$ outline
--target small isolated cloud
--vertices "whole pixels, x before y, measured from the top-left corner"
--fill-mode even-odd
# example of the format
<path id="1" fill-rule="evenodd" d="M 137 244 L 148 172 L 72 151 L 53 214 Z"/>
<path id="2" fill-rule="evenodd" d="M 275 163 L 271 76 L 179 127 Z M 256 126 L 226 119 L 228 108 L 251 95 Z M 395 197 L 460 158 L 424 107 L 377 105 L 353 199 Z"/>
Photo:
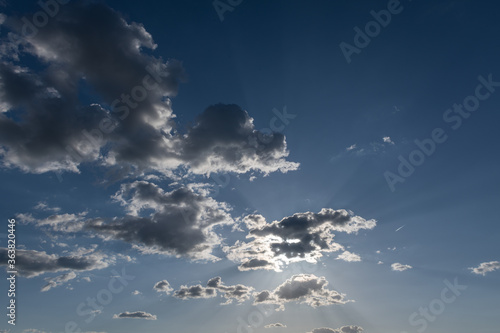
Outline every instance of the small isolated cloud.
<path id="1" fill-rule="evenodd" d="M 264 326 L 264 328 L 286 328 L 287 326 L 281 323 L 272 323 L 274 324 L 269 324 Z"/>
<path id="2" fill-rule="evenodd" d="M 135 290 L 130 294 L 135 295 L 142 295 L 142 291 L 141 293 L 139 290 Z"/>
<path id="3" fill-rule="evenodd" d="M 164 293 L 167 295 L 169 295 L 172 290 L 173 292 L 173 288 L 172 288 L 167 280 L 161 280 L 163 281 L 159 281 L 154 285 L 153 289 L 160 293 Z"/>
<path id="4" fill-rule="evenodd" d="M 156 320 L 157 320 L 157 316 L 143 311 L 137 311 L 135 312 L 125 312 L 118 314 L 116 314 L 112 317 L 115 319 L 129 318 L 134 319 Z"/>
<path id="5" fill-rule="evenodd" d="M 479 263 L 481 264 L 477 267 L 471 267 L 468 269 L 472 271 L 472 273 L 485 276 L 487 273 L 495 271 L 500 269 L 500 262 L 498 261 L 489 261 L 491 262 L 487 262 Z"/>
<path id="6" fill-rule="evenodd" d="M 377 264 L 381 265 L 382 263 L 383 265 L 383 261 L 378 261 Z"/>
<path id="7" fill-rule="evenodd" d="M 74 272 L 70 272 L 51 278 L 47 278 L 44 280 L 48 283 L 40 290 L 43 292 L 45 292 L 51 289 L 61 285 L 73 279 L 77 276 Z"/>
<path id="8" fill-rule="evenodd" d="M 317 328 L 312 330 L 312 332 L 307 332 L 310 333 L 359 333 L 363 332 L 363 328 L 358 326 L 354 326 L 350 325 L 351 326 L 344 326 L 340 328 L 336 329 L 326 328 Z"/>
<path id="9" fill-rule="evenodd" d="M 82 280 L 87 282 L 91 282 L 91 278 L 89 277 L 83 277 Z"/>
<path id="10" fill-rule="evenodd" d="M 249 231 L 247 237 L 254 240 L 247 242 L 238 241 L 232 246 L 227 246 L 223 248 L 230 260 L 241 263 L 239 269 L 243 271 L 261 269 L 281 271 L 281 266 L 295 262 L 304 261 L 315 263 L 326 253 L 344 250 L 343 246 L 334 241 L 335 232 L 344 232 L 349 234 L 356 233 L 361 230 L 370 230 L 376 226 L 376 220 L 369 220 L 356 216 L 345 210 L 336 210 L 324 208 L 318 213 L 308 212 L 295 214 L 268 224 L 262 215 L 250 215 L 245 217 L 243 221 Z M 350 258 L 355 258 L 353 254 Z"/>
<path id="11" fill-rule="evenodd" d="M 343 253 L 339 255 L 336 259 L 341 260 L 343 260 L 347 262 L 357 262 L 361 261 L 361 257 L 358 255 L 354 253 L 352 253 L 348 251 L 344 251 Z"/>
<path id="12" fill-rule="evenodd" d="M 312 274 L 301 274 L 293 276 L 282 284 L 272 291 L 266 290 L 254 293 L 254 304 L 265 303 L 278 305 L 278 311 L 285 309 L 285 304 L 289 302 L 295 302 L 309 305 L 314 308 L 321 306 L 325 306 L 335 304 L 345 304 L 344 295 L 334 290 L 327 289 L 328 283 L 324 277 L 318 277 Z"/>
<path id="13" fill-rule="evenodd" d="M 59 207 L 50 207 L 44 202 L 38 202 L 34 209 L 45 211 L 59 212 L 62 209 Z"/>
<path id="14" fill-rule="evenodd" d="M 383 137 L 383 139 L 382 139 L 384 143 L 386 143 L 394 145 L 394 143 L 389 136 L 385 136 L 387 137 Z"/>
<path id="15" fill-rule="evenodd" d="M 390 146 L 395 146 L 394 142 L 389 136 L 385 136 L 378 140 L 367 144 L 353 144 L 347 147 L 339 153 L 331 157 L 330 161 L 334 162 L 344 157 L 361 157 L 372 156 L 381 154 L 386 153 Z"/>
<path id="16" fill-rule="evenodd" d="M 214 277 L 207 282 L 206 287 L 199 284 L 192 286 L 181 286 L 180 289 L 174 292 L 173 296 L 180 299 L 197 298 L 209 298 L 216 297 L 219 291 L 226 300 L 225 304 L 229 304 L 236 300 L 239 304 L 250 298 L 251 294 L 254 289 L 253 287 L 245 286 L 240 284 L 236 285 L 226 285 L 222 282 L 221 277 Z"/>
<path id="17" fill-rule="evenodd" d="M 391 264 L 391 269 L 394 271 L 404 271 L 410 269 L 414 268 L 413 267 L 409 265 L 398 263 L 395 263 Z"/>

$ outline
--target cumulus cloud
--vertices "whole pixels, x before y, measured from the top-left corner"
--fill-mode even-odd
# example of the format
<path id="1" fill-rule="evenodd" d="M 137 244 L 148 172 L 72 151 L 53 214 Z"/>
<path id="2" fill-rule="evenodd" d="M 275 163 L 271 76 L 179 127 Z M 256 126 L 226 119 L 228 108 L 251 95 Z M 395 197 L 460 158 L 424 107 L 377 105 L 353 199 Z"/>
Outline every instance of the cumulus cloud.
<path id="1" fill-rule="evenodd" d="M 49 272 L 55 272 L 68 270 L 75 271 L 86 271 L 107 268 L 115 259 L 101 253 L 92 251 L 85 254 L 72 253 L 66 256 L 59 256 L 55 254 L 48 254 L 43 251 L 16 249 L 16 268 L 19 274 L 26 277 L 34 277 Z M 7 265 L 8 255 L 8 248 L 0 248 L 0 265 Z"/>
<path id="2" fill-rule="evenodd" d="M 327 289 L 328 281 L 323 277 L 318 277 L 312 274 L 299 274 L 291 277 L 272 291 L 266 290 L 254 293 L 254 304 L 265 303 L 279 305 L 278 310 L 284 310 L 286 302 L 294 302 L 303 303 L 314 307 L 325 306 L 335 304 L 344 304 L 348 301 L 344 300 L 345 295 L 333 290 Z"/>
<path id="3" fill-rule="evenodd" d="M 0 55 L 12 60 L 0 62 L 0 154 L 5 167 L 16 167 L 26 172 L 39 173 L 57 171 L 80 172 L 80 163 L 91 162 L 115 168 L 113 178 L 149 171 L 158 171 L 168 175 L 180 167 L 198 175 L 219 171 L 243 173 L 252 170 L 267 173 L 277 171 L 285 172 L 298 169 L 299 164 L 285 160 L 288 154 L 284 135 L 277 133 L 263 133 L 256 130 L 248 113 L 236 105 L 216 104 L 205 109 L 185 133 L 177 132 L 171 98 L 177 94 L 180 83 L 187 78 L 181 62 L 174 60 L 164 60 L 151 54 L 157 46 L 142 24 L 127 22 L 121 15 L 102 4 L 77 2 L 67 5 L 31 38 L 0 49 Z M 33 56 L 42 66 L 23 67 L 16 64 L 21 54 Z M 83 85 L 95 92 L 84 99 L 92 101 L 85 105 L 79 97 Z"/>
<path id="4" fill-rule="evenodd" d="M 281 323 L 272 323 L 274 324 L 269 324 L 264 326 L 264 328 L 286 328 L 287 326 Z"/>
<path id="5" fill-rule="evenodd" d="M 414 268 L 413 267 L 409 265 L 398 263 L 395 263 L 391 264 L 391 269 L 394 271 L 404 271 L 410 269 Z"/>
<path id="6" fill-rule="evenodd" d="M 209 298 L 216 297 L 219 291 L 226 300 L 225 304 L 230 304 L 234 301 L 241 303 L 250 298 L 251 294 L 254 289 L 253 287 L 245 286 L 241 284 L 233 285 L 226 285 L 222 282 L 221 277 L 214 277 L 207 282 L 206 287 L 199 284 L 192 286 L 181 286 L 180 289 L 174 292 L 173 296 L 181 299 L 196 298 Z"/>
<path id="7" fill-rule="evenodd" d="M 487 262 L 479 263 L 481 264 L 477 267 L 471 267 L 468 269 L 472 271 L 472 273 L 485 276 L 488 273 L 500 269 L 500 262 L 498 261 L 489 261 L 491 262 Z"/>
<path id="8" fill-rule="evenodd" d="M 127 208 L 129 214 L 123 217 L 117 217 L 109 221 L 98 218 L 85 221 L 85 229 L 93 232 L 105 239 L 111 239 L 122 240 L 132 244 L 137 248 L 146 253 L 158 253 L 204 260 L 218 260 L 211 252 L 222 242 L 221 236 L 214 231 L 214 227 L 233 224 L 234 222 L 229 213 L 230 209 L 225 203 L 221 203 L 207 196 L 207 191 L 201 187 L 182 187 L 166 192 L 155 184 L 144 181 L 137 181 L 129 184 L 122 184 L 120 190 L 115 194 L 114 198 Z M 141 216 L 140 213 L 145 210 L 152 211 L 149 215 Z"/>
<path id="9" fill-rule="evenodd" d="M 376 224 L 376 220 L 367 220 L 358 216 L 354 216 L 345 210 L 336 210 L 324 208 L 318 213 L 306 212 L 293 215 L 268 224 L 262 215 L 254 215 L 246 216 L 243 220 L 249 230 L 247 238 L 254 238 L 249 242 L 238 241 L 232 246 L 223 247 L 229 259 L 240 263 L 239 270 L 266 269 L 272 269 L 279 271 L 281 266 L 288 263 L 302 261 L 315 262 L 326 253 L 339 251 L 345 248 L 334 241 L 334 232 L 356 233 L 360 230 L 366 230 L 373 229 Z M 342 257 L 354 259 L 357 255 L 348 253 Z"/>
<path id="10" fill-rule="evenodd" d="M 343 253 L 339 255 L 336 259 L 343 260 L 349 262 L 357 262 L 361 261 L 361 257 L 358 255 L 354 253 L 352 253 L 348 251 L 344 251 Z"/>
<path id="11" fill-rule="evenodd" d="M 344 326 L 340 328 L 336 329 L 326 328 L 317 328 L 307 333 L 359 333 L 363 332 L 363 328 L 362 327 L 350 325 L 351 326 Z"/>
<path id="12" fill-rule="evenodd" d="M 48 283 L 46 285 L 42 287 L 41 291 L 44 292 L 61 285 L 73 279 L 77 276 L 74 272 L 70 272 L 51 278 L 47 278 L 44 280 Z"/>
<path id="13" fill-rule="evenodd" d="M 163 281 L 159 281 L 154 285 L 153 289 L 160 293 L 165 293 L 166 295 L 170 294 L 171 291 L 173 291 L 173 288 L 172 288 L 167 280 L 161 280 Z"/>
<path id="14" fill-rule="evenodd" d="M 112 317 L 115 319 L 129 318 L 134 319 L 156 320 L 157 320 L 157 316 L 143 311 L 137 311 L 135 312 L 125 312 L 118 314 L 116 314 Z"/>

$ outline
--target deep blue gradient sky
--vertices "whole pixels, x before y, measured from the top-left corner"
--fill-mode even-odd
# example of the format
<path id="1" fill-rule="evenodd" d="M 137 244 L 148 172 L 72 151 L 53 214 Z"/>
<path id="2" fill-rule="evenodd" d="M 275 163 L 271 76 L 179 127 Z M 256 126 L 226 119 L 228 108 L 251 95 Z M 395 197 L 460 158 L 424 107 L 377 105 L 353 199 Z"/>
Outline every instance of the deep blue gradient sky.
<path id="1" fill-rule="evenodd" d="M 17 281 L 18 319 L 15 328 L 3 317 L 0 332 L 65 332 L 67 323 L 73 321 L 82 332 L 224 332 L 359 333 L 361 328 L 372 333 L 426 332 L 461 333 L 471 332 L 498 333 L 500 304 L 496 294 L 500 285 L 500 232 L 497 208 L 500 201 L 499 151 L 500 85 L 498 4 L 469 1 L 400 1 L 401 11 L 348 62 L 339 45 L 343 42 L 354 45 L 355 26 L 364 30 L 372 14 L 388 8 L 388 1 L 270 1 L 244 0 L 220 19 L 211 1 L 190 0 L 182 1 L 94 1 L 103 8 L 110 8 L 128 24 L 140 23 L 158 46 L 153 50 L 143 47 L 140 55 L 179 60 L 187 75 L 178 85 L 178 93 L 169 95 L 176 135 L 188 138 L 207 107 L 218 104 L 236 104 L 253 119 L 254 130 L 265 133 L 275 124 L 286 138 L 287 161 L 301 164 L 286 173 L 257 166 L 250 171 L 230 172 L 231 163 L 224 159 L 224 171 L 191 172 L 196 159 L 185 160 L 174 168 L 146 168 L 108 183 L 110 167 L 100 158 L 77 165 L 79 173 L 68 170 L 37 172 L 18 163 L 7 152 L 22 154 L 24 141 L 12 144 L 7 120 L 22 123 L 27 110 L 9 102 L 5 69 L 0 74 L 0 149 L 1 217 L 4 222 L 0 248 L 6 248 L 7 218 L 17 219 L 17 251 L 30 250 L 57 257 L 87 258 L 97 256 L 104 267 L 41 269 L 33 276 L 21 272 Z M 138 181 L 149 182 L 166 192 L 191 184 L 208 184 L 212 191 L 199 193 L 201 200 L 229 204 L 231 222 L 215 227 L 219 244 L 211 251 L 220 261 L 194 260 L 184 253 L 158 251 L 153 254 L 140 252 L 141 241 L 128 241 L 97 228 L 91 220 L 99 218 L 105 226 L 121 220 L 135 203 L 132 199 L 114 200 L 121 187 Z M 274 269 L 241 270 L 227 247 L 252 240 L 245 216 L 260 213 L 269 224 L 300 213 L 318 213 L 324 208 L 349 211 L 367 221 L 376 219 L 376 226 L 349 233 L 331 229 L 343 250 L 322 253 L 315 263 L 297 262 Z M 224 298 L 181 299 L 173 295 L 184 286 L 205 285 L 209 279 L 220 276 L 225 285 L 254 287 L 253 292 L 270 291 L 297 275 L 327 279 L 327 289 L 341 292 L 349 302 L 312 307 L 302 298 L 287 302 L 282 312 L 277 301 L 268 315 L 260 313 L 253 294 L 223 306 Z M 16 51 L 1 47 L 1 62 L 5 68 L 21 67 L 45 80 L 45 74 L 57 66 L 67 70 L 73 63 L 59 65 L 60 58 L 43 58 L 60 36 L 51 30 L 47 44 L 36 44 L 46 27 Z M 88 322 L 77 311 L 78 305 L 107 288 L 111 278 L 123 270 L 135 278 Z M 7 33 L 17 31 L 19 19 L 42 10 L 35 1 L 6 1 L 0 8 L 4 18 L 0 32 L 3 46 L 8 45 Z M 447 138 L 406 178 L 397 172 L 403 158 L 406 162 L 420 150 L 414 140 L 428 141 L 439 127 Z M 78 106 L 96 103 L 109 110 L 110 100 L 92 84 L 91 74 L 81 69 L 77 94 Z M 478 85 L 482 94 L 490 93 L 457 129 L 442 116 L 476 92 Z M 43 221 L 48 216 L 71 214 L 61 225 L 85 227 L 75 231 L 56 230 Z M 448 286 L 445 280 L 467 286 L 452 302 L 442 302 L 442 291 Z M 156 316 L 156 320 L 112 317 L 137 310 Z M 429 321 L 418 311 L 438 303 L 445 307 Z M 75 277 L 41 292 L 51 278 L 74 272 Z M 156 292 L 152 286 L 165 279 L 173 289 L 167 293 Z M 143 138 L 123 132 L 111 145 Z M 0 279 L 1 306 L 7 305 L 7 281 Z M 345 251 L 359 255 L 359 260 L 348 262 L 337 257 Z M 163 208 L 149 205 L 139 216 L 144 217 Z M 275 119 L 285 109 L 289 116 L 286 124 Z M 62 10 L 50 22 L 63 22 L 66 14 Z M 100 63 L 99 55 L 86 54 L 88 62 Z M 53 126 L 57 134 L 78 129 Z M 483 263 L 491 263 L 488 271 L 474 270 Z M 287 328 L 264 328 L 271 323 L 282 323 Z M 113 148 L 103 145 L 98 152 L 103 156 Z M 79 47 L 81 41 L 75 38 L 67 50 Z M 405 182 L 387 182 L 388 173 Z M 483 87 L 489 76 L 498 86 Z M 124 41 L 103 38 L 96 44 Z M 256 325 L 248 322 L 252 316 L 263 319 Z M 392 264 L 410 265 L 399 271 Z M 96 18 L 95 29 L 108 29 L 100 24 Z M 220 115 L 219 123 L 233 119 Z M 209 141 L 210 130 L 200 145 Z M 224 136 L 215 145 L 224 145 Z M 210 153 L 218 158 L 218 148 Z M 47 149 L 47 159 L 55 151 Z M 70 8 L 74 1 L 60 8 Z M 114 62 L 103 58 L 102 64 Z M 174 232 L 170 236 L 181 241 Z"/>

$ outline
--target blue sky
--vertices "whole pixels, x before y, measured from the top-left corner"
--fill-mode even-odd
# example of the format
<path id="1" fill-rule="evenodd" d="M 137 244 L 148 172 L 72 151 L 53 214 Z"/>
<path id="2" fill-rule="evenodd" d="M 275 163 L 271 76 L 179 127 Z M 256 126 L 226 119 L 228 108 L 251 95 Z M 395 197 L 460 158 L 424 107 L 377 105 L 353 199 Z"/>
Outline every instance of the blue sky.
<path id="1" fill-rule="evenodd" d="M 498 332 L 499 242 L 497 205 L 500 199 L 498 168 L 500 89 L 497 4 L 468 1 L 228 1 L 47 1 L 4 1 L 0 1 L 0 180 L 4 230 L 0 230 L 0 265 L 7 265 L 7 219 L 16 219 L 16 326 L 11 325 L 4 314 L 0 332 L 258 332 L 324 333 L 395 332 Z M 1 279 L 2 305 L 9 303 L 7 279 Z"/>

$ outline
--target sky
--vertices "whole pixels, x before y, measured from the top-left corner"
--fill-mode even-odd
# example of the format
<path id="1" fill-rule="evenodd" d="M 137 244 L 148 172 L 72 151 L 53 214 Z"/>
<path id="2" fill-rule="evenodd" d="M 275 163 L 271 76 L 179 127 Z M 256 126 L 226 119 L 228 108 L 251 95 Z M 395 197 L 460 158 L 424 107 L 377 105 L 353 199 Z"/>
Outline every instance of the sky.
<path id="1" fill-rule="evenodd" d="M 0 11 L 0 216 L 3 221 L 0 233 L 2 333 L 117 332 L 292 333 L 464 333 L 469 332 L 498 333 L 500 249 L 497 205 L 500 201 L 499 154 L 500 86 L 498 5 L 493 2 L 453 1 L 299 1 L 217 0 L 154 1 L 1 0 Z"/>

